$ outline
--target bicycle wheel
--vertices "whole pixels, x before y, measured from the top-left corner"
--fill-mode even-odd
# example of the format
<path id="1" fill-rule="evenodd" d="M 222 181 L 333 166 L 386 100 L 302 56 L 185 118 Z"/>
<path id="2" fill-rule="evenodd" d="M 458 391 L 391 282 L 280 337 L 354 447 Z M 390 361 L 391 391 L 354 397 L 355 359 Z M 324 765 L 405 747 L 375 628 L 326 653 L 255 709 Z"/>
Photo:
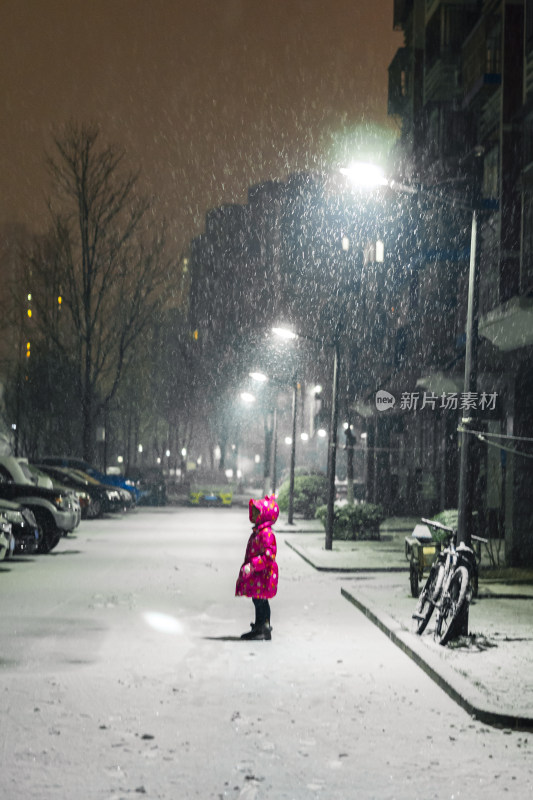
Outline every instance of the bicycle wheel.
<path id="1" fill-rule="evenodd" d="M 427 580 L 420 594 L 414 616 L 416 620 L 416 633 L 420 635 L 426 628 L 433 613 L 434 608 L 442 587 L 445 568 L 443 563 L 439 563 L 432 566 Z"/>
<path id="2" fill-rule="evenodd" d="M 440 611 L 435 628 L 435 638 L 441 645 L 445 645 L 457 634 L 460 629 L 463 614 L 469 605 L 471 597 L 471 588 L 469 584 L 469 574 L 467 568 L 460 565 L 454 572 L 447 591 L 442 599 Z"/>

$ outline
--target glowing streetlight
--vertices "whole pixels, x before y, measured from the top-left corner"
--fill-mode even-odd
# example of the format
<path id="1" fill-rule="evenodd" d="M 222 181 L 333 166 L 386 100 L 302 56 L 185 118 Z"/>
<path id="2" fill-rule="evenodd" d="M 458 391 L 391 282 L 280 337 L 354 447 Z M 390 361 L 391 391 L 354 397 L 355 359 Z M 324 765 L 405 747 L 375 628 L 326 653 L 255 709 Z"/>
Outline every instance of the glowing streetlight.
<path id="1" fill-rule="evenodd" d="M 256 399 L 256 398 L 253 394 L 249 392 L 244 391 L 240 393 L 240 397 L 242 401 L 248 404 L 254 403 Z"/>
<path id="2" fill-rule="evenodd" d="M 384 171 L 380 166 L 371 163 L 361 162 L 353 162 L 352 164 L 339 170 L 341 174 L 347 178 L 353 186 L 361 188 L 375 188 L 379 186 L 386 186 L 390 184 L 385 176 Z"/>
<path id="3" fill-rule="evenodd" d="M 249 375 L 253 380 L 259 382 L 259 383 L 263 383 L 268 381 L 268 376 L 261 372 L 250 372 Z"/>
<path id="4" fill-rule="evenodd" d="M 298 334 L 289 329 L 281 327 L 273 327 L 272 332 L 277 336 L 283 339 L 287 340 L 291 340 L 299 338 Z"/>

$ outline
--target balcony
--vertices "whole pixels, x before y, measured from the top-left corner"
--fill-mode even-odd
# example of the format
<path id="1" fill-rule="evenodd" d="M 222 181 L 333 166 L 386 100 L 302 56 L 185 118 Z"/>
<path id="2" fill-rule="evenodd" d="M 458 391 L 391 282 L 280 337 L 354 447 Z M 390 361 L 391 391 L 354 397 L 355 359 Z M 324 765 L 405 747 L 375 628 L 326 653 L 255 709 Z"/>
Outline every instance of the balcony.
<path id="1" fill-rule="evenodd" d="M 479 322 L 479 334 L 488 339 L 501 351 L 506 352 L 533 345 L 533 297 L 516 296 L 483 316 Z"/>
<path id="2" fill-rule="evenodd" d="M 528 104 L 533 105 L 533 51 L 528 53 L 525 65 L 525 73 L 526 95 Z"/>
<path id="3" fill-rule="evenodd" d="M 409 52 L 407 48 L 403 47 L 398 49 L 388 69 L 389 74 L 388 89 L 388 115 L 403 115 L 406 107 L 407 99 L 407 78 L 408 56 Z"/>
<path id="4" fill-rule="evenodd" d="M 447 54 L 441 56 L 426 73 L 424 81 L 424 104 L 431 102 L 440 102 L 453 100 L 459 94 L 459 76 L 458 57 L 454 54 Z"/>
<path id="5" fill-rule="evenodd" d="M 491 18 L 482 17 L 464 44 L 462 56 L 462 81 L 464 92 L 463 108 L 468 107 L 475 99 L 485 101 L 486 95 L 501 85 L 501 34 L 499 28 Z M 491 30 L 489 35 L 489 26 Z"/>

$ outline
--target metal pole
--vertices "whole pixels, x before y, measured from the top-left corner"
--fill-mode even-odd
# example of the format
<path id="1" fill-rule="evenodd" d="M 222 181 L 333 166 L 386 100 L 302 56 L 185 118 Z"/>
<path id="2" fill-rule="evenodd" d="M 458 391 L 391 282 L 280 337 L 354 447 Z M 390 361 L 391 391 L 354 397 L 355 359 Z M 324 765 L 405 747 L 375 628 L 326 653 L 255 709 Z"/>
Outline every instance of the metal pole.
<path id="1" fill-rule="evenodd" d="M 292 436 L 290 462 L 289 493 L 288 520 L 288 524 L 293 524 L 294 500 L 294 483 L 295 471 L 296 451 L 297 407 L 297 397 L 298 385 L 295 377 L 293 387 L 292 412 Z"/>
<path id="2" fill-rule="evenodd" d="M 479 290 L 478 269 L 479 260 L 480 238 L 478 234 L 478 212 L 474 210 L 472 216 L 471 241 L 468 290 L 465 358 L 464 393 L 475 393 L 477 389 L 477 365 L 478 321 Z M 473 521 L 474 481 L 474 466 L 471 449 L 471 435 L 467 432 L 468 428 L 472 428 L 474 420 L 473 410 L 469 409 L 461 420 L 461 426 L 464 430 L 460 434 L 459 490 L 458 495 L 458 521 L 457 544 L 461 543 L 471 548 Z M 468 616 L 465 616 L 462 633 L 465 636 L 468 632 Z"/>
<path id="3" fill-rule="evenodd" d="M 477 355 L 479 284 L 477 272 L 479 258 L 478 215 L 475 209 L 472 216 L 471 242 L 468 289 L 464 385 L 464 393 L 475 393 L 477 389 Z M 463 431 L 460 435 L 461 450 L 460 456 L 458 515 L 458 543 L 463 543 L 470 547 L 471 541 L 473 517 L 472 512 L 474 467 L 471 457 L 471 435 Z M 473 410 L 468 408 L 467 415 L 462 417 L 461 424 L 463 429 L 471 428 L 473 421 Z"/>
<path id="4" fill-rule="evenodd" d="M 277 477 L 276 471 L 277 453 L 277 407 L 275 407 L 273 414 L 273 434 L 272 449 L 272 464 L 271 468 L 272 480 L 272 494 L 275 494 L 276 489 Z"/>
<path id="5" fill-rule="evenodd" d="M 338 392 L 339 376 L 338 372 L 339 356 L 339 341 L 337 337 L 334 342 L 334 355 L 332 389 L 332 403 L 331 422 L 329 434 L 328 473 L 328 492 L 325 545 L 325 550 L 332 550 L 334 518 L 335 482 L 338 416 Z"/>

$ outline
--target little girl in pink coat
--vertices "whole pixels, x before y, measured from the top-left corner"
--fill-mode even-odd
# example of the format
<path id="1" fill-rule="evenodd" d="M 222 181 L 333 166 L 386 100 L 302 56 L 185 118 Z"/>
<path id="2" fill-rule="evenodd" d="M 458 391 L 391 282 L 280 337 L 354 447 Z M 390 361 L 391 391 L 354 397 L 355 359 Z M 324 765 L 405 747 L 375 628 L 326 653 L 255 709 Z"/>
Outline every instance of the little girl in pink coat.
<path id="1" fill-rule="evenodd" d="M 278 580 L 278 567 L 276 561 L 277 546 L 275 536 L 271 528 L 278 518 L 280 511 L 274 494 L 258 500 L 249 499 L 249 517 L 254 526 L 248 541 L 244 561 L 240 569 L 235 592 L 237 596 L 246 596 L 252 598 L 255 609 L 255 621 L 251 626 L 251 630 L 240 637 L 244 639 L 271 640 L 270 611 L 269 599 L 276 595 Z"/>

